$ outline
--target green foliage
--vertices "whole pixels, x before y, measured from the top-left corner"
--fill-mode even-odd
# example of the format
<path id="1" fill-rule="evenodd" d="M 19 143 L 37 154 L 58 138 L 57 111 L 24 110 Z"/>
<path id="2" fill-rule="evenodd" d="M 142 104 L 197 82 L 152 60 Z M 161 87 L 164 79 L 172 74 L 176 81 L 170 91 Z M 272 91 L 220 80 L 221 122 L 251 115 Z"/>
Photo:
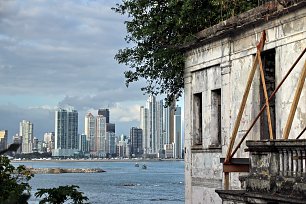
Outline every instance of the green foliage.
<path id="1" fill-rule="evenodd" d="M 40 197 L 45 196 L 39 203 L 40 204 L 50 203 L 51 204 L 62 204 L 65 202 L 70 201 L 68 200 L 73 201 L 74 204 L 82 204 L 89 199 L 85 196 L 82 195 L 84 194 L 76 189 L 80 187 L 79 186 L 73 185 L 69 186 L 69 185 L 65 186 L 60 186 L 56 188 L 44 189 L 38 189 L 38 190 L 35 194 L 36 197 Z"/>
<path id="2" fill-rule="evenodd" d="M 9 159 L 5 156 L 0 156 L 0 204 L 27 204 L 30 196 L 31 187 L 28 182 L 33 176 L 30 171 L 26 169 L 26 167 L 22 165 L 17 167 L 15 167 L 11 164 Z M 82 194 L 84 193 L 78 191 L 79 186 L 71 185 L 72 186 L 66 185 L 68 186 L 60 186 L 57 188 L 43 189 L 39 189 L 35 194 L 36 197 L 45 197 L 38 203 L 42 204 L 46 203 L 53 204 L 59 204 L 63 203 L 67 201 L 71 201 L 75 204 L 82 204 L 89 199 Z M 4 151 L 7 152 L 7 150 Z"/>
<path id="3" fill-rule="evenodd" d="M 22 166 L 14 167 L 14 166 L 10 164 L 10 160 L 6 157 L 4 156 L 0 156 L 0 203 L 8 204 L 21 203 L 26 203 L 30 196 L 30 193 L 31 187 L 28 182 L 33 176 L 25 167 L 26 166 Z"/>
<path id="4" fill-rule="evenodd" d="M 141 89 L 146 93 L 157 95 L 158 94 L 166 94 L 168 104 L 175 98 L 181 96 L 184 84 L 183 76 L 184 62 L 184 57 L 183 52 L 179 49 L 182 44 L 196 40 L 194 34 L 227 18 L 247 10 L 257 5 L 258 0 L 162 0 L 124 0 L 121 4 L 117 4 L 113 10 L 118 13 L 123 15 L 127 14 L 129 20 L 125 22 L 128 35 L 125 39 L 127 43 L 131 43 L 131 46 L 119 50 L 115 57 L 118 62 L 127 66 L 131 69 L 125 72 L 126 84 L 128 86 L 132 82 L 138 81 L 141 77 L 147 80 L 147 85 Z"/>

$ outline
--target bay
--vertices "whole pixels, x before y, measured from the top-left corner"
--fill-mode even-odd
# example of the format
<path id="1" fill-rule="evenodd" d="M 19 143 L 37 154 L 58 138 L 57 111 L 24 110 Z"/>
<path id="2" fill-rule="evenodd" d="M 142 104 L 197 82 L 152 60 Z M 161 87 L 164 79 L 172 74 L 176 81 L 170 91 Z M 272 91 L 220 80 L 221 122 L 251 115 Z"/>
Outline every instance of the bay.
<path id="1" fill-rule="evenodd" d="M 102 161 L 88 162 L 84 161 L 80 162 L 76 161 L 71 162 L 55 161 L 34 161 L 32 162 L 15 162 L 14 166 L 22 164 L 29 167 L 40 168 L 100 168 L 106 171 L 102 173 L 77 173 L 55 174 L 37 174 L 31 179 L 30 183 L 32 187 L 32 195 L 36 192 L 38 188 L 47 188 L 56 187 L 62 185 L 78 185 L 81 191 L 89 198 L 89 202 L 95 204 L 105 203 L 116 204 L 131 204 L 138 203 L 151 204 L 166 203 L 184 203 L 184 161 L 139 161 L 139 167 L 135 167 L 135 162 L 122 162 L 118 161 L 112 162 Z M 38 203 L 38 200 L 33 195 L 28 203 Z M 148 169 L 141 169 L 142 164 L 146 165 Z"/>

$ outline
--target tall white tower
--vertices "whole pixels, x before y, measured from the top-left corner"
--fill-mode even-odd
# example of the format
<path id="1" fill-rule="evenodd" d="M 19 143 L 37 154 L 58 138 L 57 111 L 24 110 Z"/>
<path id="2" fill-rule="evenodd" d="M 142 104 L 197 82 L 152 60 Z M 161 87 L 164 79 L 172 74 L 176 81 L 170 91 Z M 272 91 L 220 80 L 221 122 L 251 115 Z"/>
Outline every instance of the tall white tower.
<path id="1" fill-rule="evenodd" d="M 106 120 L 107 118 L 102 115 L 98 115 L 96 118 L 96 140 L 96 150 L 99 155 L 100 156 L 105 157 L 106 153 L 107 153 L 106 146 Z"/>
<path id="2" fill-rule="evenodd" d="M 148 109 L 143 106 L 141 106 L 140 109 L 140 127 L 143 131 L 143 139 L 142 143 L 143 143 L 142 147 L 143 147 L 144 154 L 147 154 L 148 152 L 149 142 L 148 144 L 149 136 L 149 120 Z"/>
<path id="3" fill-rule="evenodd" d="M 181 125 L 181 108 L 177 106 L 175 110 L 174 117 L 174 158 L 182 158 L 182 142 Z"/>
<path id="4" fill-rule="evenodd" d="M 150 95 L 147 101 L 148 114 L 149 118 L 148 122 L 149 126 L 148 136 L 147 143 L 148 149 L 148 153 L 154 154 L 157 153 L 157 131 L 156 133 L 157 125 L 157 121 L 156 119 L 157 115 L 156 104 L 156 100 L 155 96 L 151 95 Z"/>
<path id="5" fill-rule="evenodd" d="M 159 151 L 163 149 L 164 142 L 163 141 L 164 134 L 163 136 L 163 125 L 164 127 L 163 120 L 163 112 L 164 108 L 163 104 L 163 100 L 161 100 L 156 102 L 156 153 L 161 152 Z"/>
<path id="6" fill-rule="evenodd" d="M 95 117 L 90 113 L 87 113 L 85 116 L 85 133 L 87 141 L 91 141 L 89 143 L 89 151 L 92 152 L 96 152 L 96 139 L 95 135 L 96 123 Z"/>
<path id="7" fill-rule="evenodd" d="M 33 143 L 33 125 L 30 121 L 22 120 L 22 122 L 20 122 L 20 128 L 19 135 L 22 136 L 22 153 L 32 153 Z"/>

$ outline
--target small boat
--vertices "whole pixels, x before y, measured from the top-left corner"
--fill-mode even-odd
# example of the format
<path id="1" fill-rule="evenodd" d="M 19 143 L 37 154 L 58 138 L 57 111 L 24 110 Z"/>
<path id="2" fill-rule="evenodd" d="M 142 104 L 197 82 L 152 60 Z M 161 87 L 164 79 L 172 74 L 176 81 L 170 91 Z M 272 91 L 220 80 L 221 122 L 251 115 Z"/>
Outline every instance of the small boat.
<path id="1" fill-rule="evenodd" d="M 144 163 L 142 166 L 142 169 L 147 169 L 147 167 Z"/>
<path id="2" fill-rule="evenodd" d="M 135 167 L 139 167 L 139 164 L 137 163 L 136 162 Z"/>

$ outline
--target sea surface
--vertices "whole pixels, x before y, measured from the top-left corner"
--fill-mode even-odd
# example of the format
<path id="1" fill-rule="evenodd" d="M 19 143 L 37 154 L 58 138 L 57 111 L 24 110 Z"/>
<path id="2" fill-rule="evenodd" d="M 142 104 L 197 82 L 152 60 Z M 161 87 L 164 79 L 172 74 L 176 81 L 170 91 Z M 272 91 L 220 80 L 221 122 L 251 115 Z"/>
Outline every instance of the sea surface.
<path id="1" fill-rule="evenodd" d="M 81 162 L 75 161 L 71 162 L 55 161 L 34 161 L 32 162 L 13 162 L 14 165 L 24 164 L 26 166 L 36 168 L 50 168 L 54 167 L 65 168 L 101 168 L 107 172 L 100 173 L 77 173 L 55 174 L 37 174 L 31 179 L 30 183 L 32 187 L 32 195 L 36 192 L 37 188 L 47 188 L 56 187 L 62 185 L 78 185 L 81 191 L 89 198 L 89 202 L 95 204 L 132 204 L 136 203 L 153 204 L 163 203 L 164 204 L 184 203 L 184 161 L 137 161 L 140 167 L 135 167 L 136 162 L 122 162 L 118 161 L 112 162 Z M 40 200 L 32 196 L 29 203 L 34 204 Z M 148 169 L 141 168 L 144 163 Z"/>

